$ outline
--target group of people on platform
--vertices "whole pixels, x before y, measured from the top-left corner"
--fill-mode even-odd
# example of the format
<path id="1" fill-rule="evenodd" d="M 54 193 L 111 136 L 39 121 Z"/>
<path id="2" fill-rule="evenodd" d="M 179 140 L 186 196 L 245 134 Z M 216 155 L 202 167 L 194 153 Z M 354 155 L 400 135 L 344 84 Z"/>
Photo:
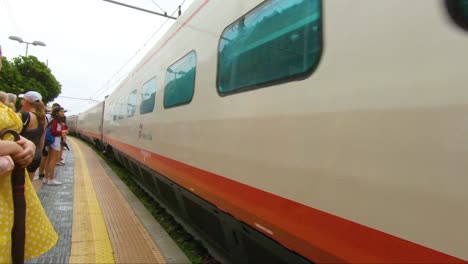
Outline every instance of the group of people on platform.
<path id="1" fill-rule="evenodd" d="M 59 185 L 62 183 L 57 181 L 55 175 L 55 166 L 64 166 L 62 155 L 66 142 L 66 138 L 68 131 L 66 123 L 65 110 L 57 103 L 53 103 L 51 111 L 47 111 L 46 107 L 42 101 L 42 95 L 35 91 L 30 91 L 18 96 L 21 100 L 21 107 L 17 114 L 21 119 L 23 125 L 20 134 L 21 136 L 31 141 L 35 144 L 34 156 L 32 162 L 26 167 L 31 181 L 35 179 L 41 179 L 44 184 L 53 185 Z M 4 99 L 16 96 L 0 91 L 0 102 L 14 111 L 15 106 Z M 51 144 L 45 144 L 46 129 L 50 126 L 50 133 L 55 137 Z M 39 168 L 39 176 L 34 178 L 35 174 Z"/>
<path id="2" fill-rule="evenodd" d="M 60 163 L 61 144 L 66 140 L 67 130 L 65 123 L 65 110 L 56 103 L 50 114 L 46 114 L 46 108 L 39 93 L 35 91 L 31 91 L 18 95 L 21 100 L 21 108 L 17 113 L 15 107 L 17 96 L 0 91 L 0 148 L 0 263 L 21 263 L 32 258 L 38 257 L 49 250 L 56 244 L 58 237 L 39 199 L 31 182 L 38 168 L 39 174 L 48 185 L 60 185 L 61 183 L 55 179 L 55 166 Z M 54 139 L 50 145 L 44 146 L 46 131 L 49 126 Z M 18 179 L 18 174 L 24 181 L 24 185 L 15 183 L 13 179 Z M 2 55 L 0 46 L 0 71 L 2 67 Z M 23 219 L 18 222 L 18 216 L 24 212 Z M 23 201 L 19 206 L 17 201 Z M 18 240 L 22 246 L 18 247 Z"/>

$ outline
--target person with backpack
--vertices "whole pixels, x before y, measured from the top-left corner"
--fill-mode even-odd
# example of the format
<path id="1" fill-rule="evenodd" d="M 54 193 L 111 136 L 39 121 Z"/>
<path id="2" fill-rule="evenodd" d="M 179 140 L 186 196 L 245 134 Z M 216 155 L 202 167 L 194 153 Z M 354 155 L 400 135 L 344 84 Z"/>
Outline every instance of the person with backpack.
<path id="1" fill-rule="evenodd" d="M 53 143 L 48 146 L 49 150 L 48 157 L 46 163 L 46 176 L 48 185 L 59 185 L 63 184 L 55 179 L 55 170 L 56 162 L 60 159 L 61 141 L 61 137 L 69 131 L 62 128 L 61 122 L 63 122 L 64 116 L 64 108 L 60 107 L 57 107 L 52 110 L 52 116 L 53 120 L 51 121 L 50 126 L 46 130 L 46 138 L 48 133 L 51 133 L 54 137 Z"/>
<path id="2" fill-rule="evenodd" d="M 54 103 L 50 109 L 50 107 L 46 107 L 46 114 L 47 124 L 44 146 L 42 150 L 42 155 L 41 162 L 39 168 L 39 180 L 40 180 L 45 184 L 46 184 L 48 180 L 45 176 L 47 173 L 47 160 L 49 151 L 49 147 L 48 146 L 55 140 L 54 136 L 50 134 L 50 129 L 47 129 L 52 121 L 52 118 L 51 113 L 56 107 L 60 107 L 60 104 L 56 103 Z"/>
<path id="3" fill-rule="evenodd" d="M 34 91 L 30 91 L 23 94 L 21 94 L 17 97 L 22 98 L 21 103 L 21 110 L 18 114 L 21 118 L 23 122 L 23 128 L 20 135 L 32 141 L 36 145 L 36 149 L 35 154 L 33 161 L 27 168 L 28 173 L 31 180 L 32 181 L 34 177 L 35 173 L 38 168 L 40 164 L 42 155 L 41 151 L 44 145 L 45 131 L 47 123 L 45 117 L 45 107 L 42 101 L 42 96 L 38 92 Z"/>

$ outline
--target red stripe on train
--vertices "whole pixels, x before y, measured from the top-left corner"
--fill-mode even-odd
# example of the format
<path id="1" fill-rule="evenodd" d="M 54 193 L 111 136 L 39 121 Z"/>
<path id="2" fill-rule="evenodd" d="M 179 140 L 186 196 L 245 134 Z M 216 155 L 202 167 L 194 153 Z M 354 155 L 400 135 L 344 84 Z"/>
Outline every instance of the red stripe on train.
<path id="1" fill-rule="evenodd" d="M 338 262 L 363 263 L 468 263 L 462 260 L 400 238 L 327 213 L 252 187 L 157 154 L 110 138 L 106 138 L 107 142 L 121 151 L 134 158 L 156 171 L 229 213 L 239 220 L 246 223 L 290 249 L 317 263 L 334 263 Z"/>

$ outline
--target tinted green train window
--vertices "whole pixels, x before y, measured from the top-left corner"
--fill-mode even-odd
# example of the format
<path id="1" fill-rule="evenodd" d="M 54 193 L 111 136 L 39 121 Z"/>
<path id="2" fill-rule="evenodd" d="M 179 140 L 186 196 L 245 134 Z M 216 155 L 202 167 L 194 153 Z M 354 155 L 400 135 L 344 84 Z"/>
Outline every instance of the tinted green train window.
<path id="1" fill-rule="evenodd" d="M 143 114 L 153 112 L 155 104 L 156 96 L 156 79 L 154 78 L 144 84 L 141 93 L 141 97 L 140 114 Z"/>
<path id="2" fill-rule="evenodd" d="M 454 22 L 464 29 L 468 31 L 468 0 L 446 0 L 446 2 L 447 8 L 451 18 L 452 18 Z"/>
<path id="3" fill-rule="evenodd" d="M 129 94 L 127 105 L 127 117 L 133 117 L 136 111 L 137 97 L 137 91 L 135 90 Z"/>
<path id="4" fill-rule="evenodd" d="M 196 53 L 192 51 L 181 59 L 169 67 L 166 72 L 165 84 L 164 99 L 164 108 L 168 108 L 190 103 L 193 97 L 194 92 L 196 69 Z"/>
<path id="5" fill-rule="evenodd" d="M 321 0 L 276 0 L 267 1 L 225 29 L 221 37 L 218 50 L 218 68 L 217 85 L 219 93 L 223 94 L 258 88 L 273 83 L 285 81 L 312 73 L 318 64 L 322 48 L 321 9 Z"/>

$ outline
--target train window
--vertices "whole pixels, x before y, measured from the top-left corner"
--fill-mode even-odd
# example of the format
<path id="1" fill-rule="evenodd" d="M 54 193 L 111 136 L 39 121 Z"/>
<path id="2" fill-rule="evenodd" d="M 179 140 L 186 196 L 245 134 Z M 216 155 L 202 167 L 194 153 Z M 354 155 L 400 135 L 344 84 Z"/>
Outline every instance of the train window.
<path id="1" fill-rule="evenodd" d="M 118 102 L 119 107 L 118 108 L 119 113 L 118 117 L 119 121 L 120 119 L 124 119 L 126 117 L 126 113 L 127 109 L 125 102 L 125 97 L 124 99 L 123 97 L 119 99 L 119 104 Z"/>
<path id="2" fill-rule="evenodd" d="M 153 112 L 154 106 L 155 106 L 156 92 L 156 78 L 153 78 L 144 84 L 141 93 L 141 97 L 140 114 L 143 114 Z"/>
<path id="3" fill-rule="evenodd" d="M 137 90 L 134 90 L 129 94 L 127 106 L 127 117 L 133 117 L 136 111 L 137 97 Z"/>
<path id="4" fill-rule="evenodd" d="M 196 69 L 196 55 L 195 51 L 192 51 L 186 55 L 167 69 L 166 73 L 164 97 L 164 108 L 174 107 L 190 103 L 193 97 L 194 92 Z"/>
<path id="5" fill-rule="evenodd" d="M 218 66 L 217 87 L 220 94 L 224 94 L 253 89 L 305 76 L 311 74 L 318 64 L 322 48 L 321 9 L 321 0 L 272 0 L 265 2 L 226 28 L 221 35 L 218 50 Z"/>
<path id="6" fill-rule="evenodd" d="M 450 16 L 457 25 L 468 31 L 468 0 L 446 0 L 446 5 Z"/>
<path id="7" fill-rule="evenodd" d="M 111 104 L 113 105 L 111 105 L 107 107 L 106 106 L 106 110 L 108 110 L 108 114 L 109 114 L 111 120 L 113 121 L 117 120 L 117 116 L 115 110 L 115 105 Z"/>

